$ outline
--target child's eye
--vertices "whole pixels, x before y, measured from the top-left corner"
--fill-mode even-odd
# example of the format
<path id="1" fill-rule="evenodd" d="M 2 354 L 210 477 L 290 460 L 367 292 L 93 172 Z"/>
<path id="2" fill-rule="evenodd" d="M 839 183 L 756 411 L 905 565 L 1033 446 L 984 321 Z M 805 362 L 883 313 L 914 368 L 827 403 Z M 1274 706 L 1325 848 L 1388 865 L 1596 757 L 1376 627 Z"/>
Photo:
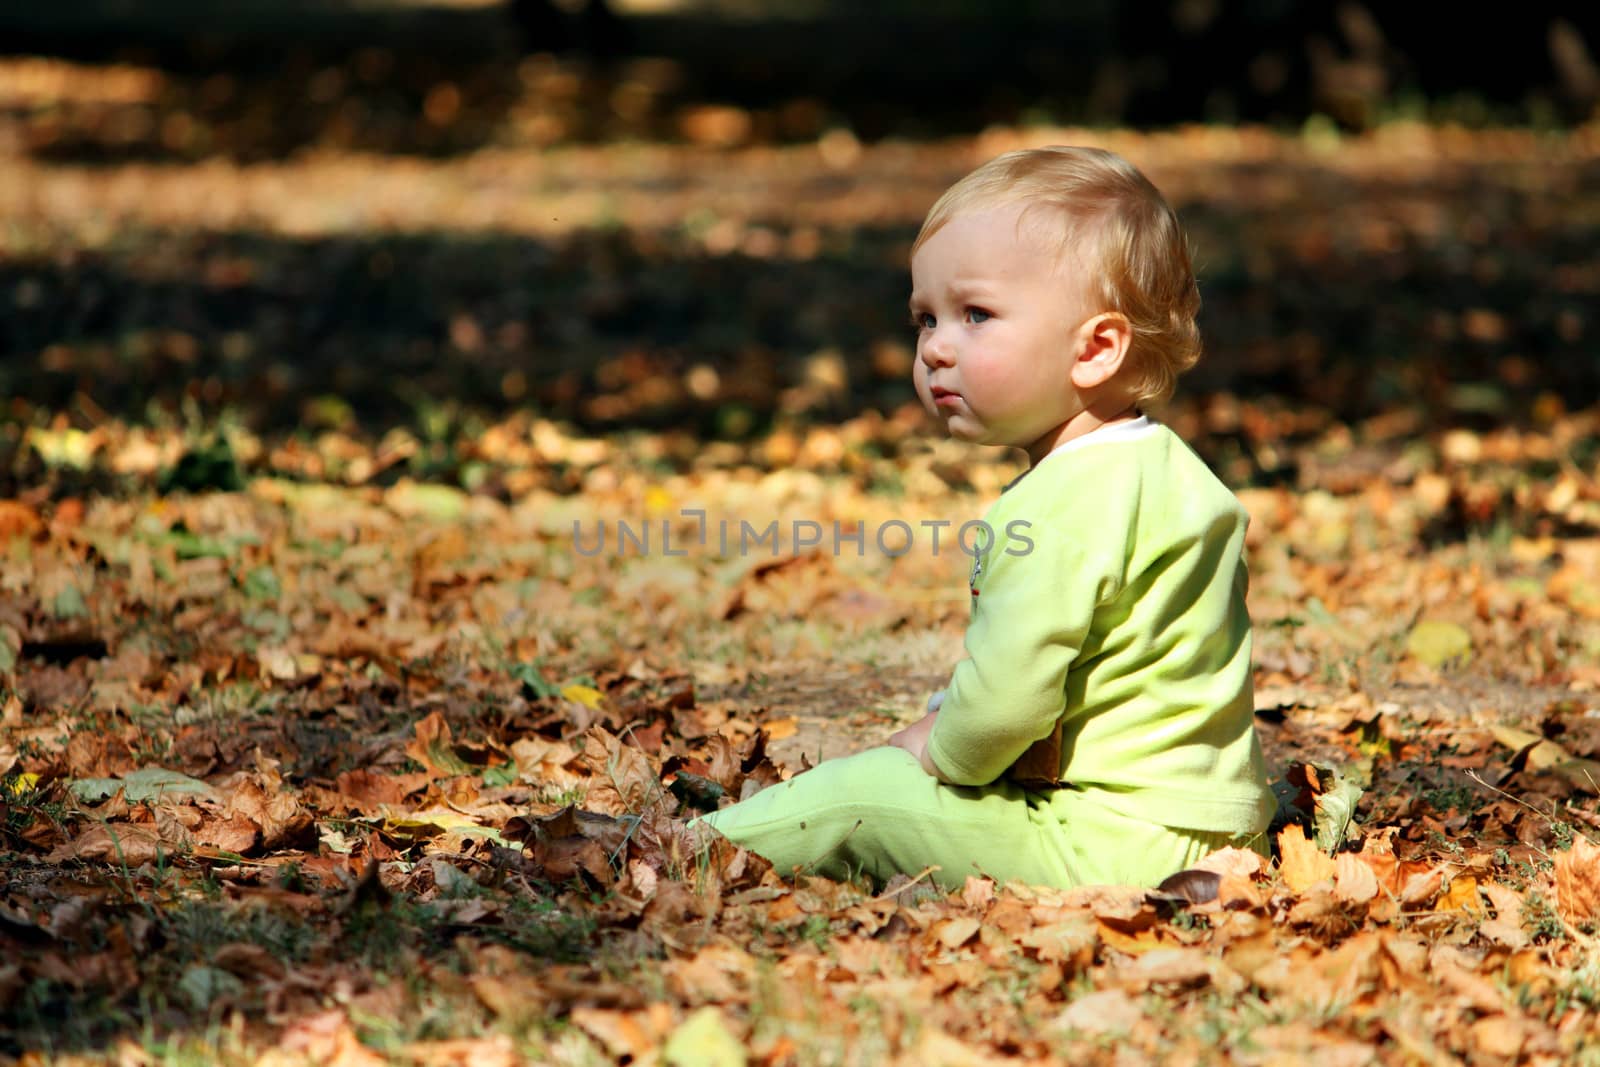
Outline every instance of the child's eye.
<path id="1" fill-rule="evenodd" d="M 969 321 L 975 324 L 980 324 L 992 318 L 992 314 L 980 308 L 972 307 L 965 310 Z"/>
<path id="2" fill-rule="evenodd" d="M 937 322 L 936 317 L 929 313 L 914 313 L 911 318 L 911 324 L 914 329 L 921 330 L 926 329 L 930 330 L 936 328 Z"/>

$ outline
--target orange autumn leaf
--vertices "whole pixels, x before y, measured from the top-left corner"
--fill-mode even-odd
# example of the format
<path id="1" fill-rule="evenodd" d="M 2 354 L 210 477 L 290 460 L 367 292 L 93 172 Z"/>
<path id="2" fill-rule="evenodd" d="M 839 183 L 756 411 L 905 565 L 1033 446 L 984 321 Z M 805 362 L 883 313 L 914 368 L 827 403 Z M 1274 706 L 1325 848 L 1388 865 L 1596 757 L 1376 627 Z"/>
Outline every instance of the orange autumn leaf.
<path id="1" fill-rule="evenodd" d="M 1280 854 L 1280 872 L 1285 882 L 1293 891 L 1300 893 L 1323 881 L 1335 878 L 1337 871 L 1336 862 L 1305 837 L 1304 830 L 1297 824 L 1290 824 L 1280 832 L 1278 839 Z"/>

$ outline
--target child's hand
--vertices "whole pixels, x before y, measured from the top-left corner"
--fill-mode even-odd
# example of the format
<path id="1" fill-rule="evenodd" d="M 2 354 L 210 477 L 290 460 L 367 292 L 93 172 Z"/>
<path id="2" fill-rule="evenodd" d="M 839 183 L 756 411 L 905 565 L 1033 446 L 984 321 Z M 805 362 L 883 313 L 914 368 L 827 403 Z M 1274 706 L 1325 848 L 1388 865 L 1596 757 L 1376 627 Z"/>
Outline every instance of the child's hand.
<path id="1" fill-rule="evenodd" d="M 923 718 L 895 733 L 889 739 L 889 745 L 903 749 L 915 757 L 926 772 L 937 778 L 941 778 L 927 751 L 928 741 L 937 718 L 937 711 L 930 711 Z"/>

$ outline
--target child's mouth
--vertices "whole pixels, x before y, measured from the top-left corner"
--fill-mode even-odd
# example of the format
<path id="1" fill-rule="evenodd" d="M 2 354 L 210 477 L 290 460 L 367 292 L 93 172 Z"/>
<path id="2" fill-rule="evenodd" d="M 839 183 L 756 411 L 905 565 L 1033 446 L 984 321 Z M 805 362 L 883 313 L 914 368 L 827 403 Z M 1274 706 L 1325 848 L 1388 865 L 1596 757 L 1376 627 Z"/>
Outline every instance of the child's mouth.
<path id="1" fill-rule="evenodd" d="M 931 390 L 931 395 L 936 406 L 941 407 L 951 407 L 956 406 L 963 400 L 960 394 L 947 389 L 936 387 Z"/>

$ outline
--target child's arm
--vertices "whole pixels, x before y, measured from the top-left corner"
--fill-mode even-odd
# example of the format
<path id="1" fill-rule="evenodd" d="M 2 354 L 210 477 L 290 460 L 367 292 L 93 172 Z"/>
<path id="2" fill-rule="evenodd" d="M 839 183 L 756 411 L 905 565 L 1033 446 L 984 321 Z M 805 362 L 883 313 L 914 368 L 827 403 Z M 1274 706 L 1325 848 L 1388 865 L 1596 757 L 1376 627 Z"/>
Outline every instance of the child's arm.
<path id="1" fill-rule="evenodd" d="M 1089 632 L 1096 608 L 1111 597 L 1120 583 L 1121 559 L 1059 531 L 1032 530 L 1030 552 L 1014 555 L 1004 541 L 989 553 L 965 643 L 968 657 L 956 665 L 936 722 L 929 724 L 924 756 L 939 772 L 940 780 L 963 785 L 984 785 L 1000 777 L 1035 743 L 1054 734 L 1066 709 L 1066 678 Z"/>

